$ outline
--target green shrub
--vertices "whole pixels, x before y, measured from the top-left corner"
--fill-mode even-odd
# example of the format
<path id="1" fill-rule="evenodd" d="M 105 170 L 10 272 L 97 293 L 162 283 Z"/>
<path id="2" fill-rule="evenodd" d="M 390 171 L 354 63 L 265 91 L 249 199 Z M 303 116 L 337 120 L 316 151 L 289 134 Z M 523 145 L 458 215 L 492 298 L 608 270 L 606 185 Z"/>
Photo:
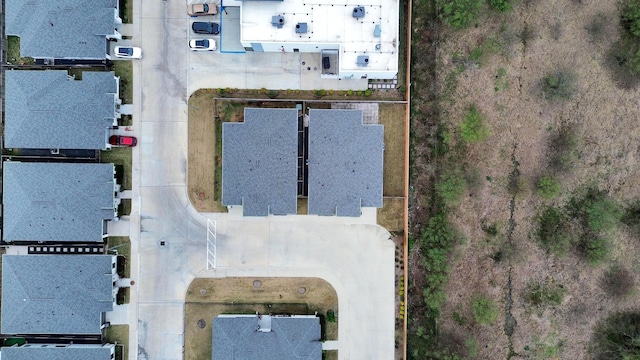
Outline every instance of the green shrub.
<path id="1" fill-rule="evenodd" d="M 467 338 L 465 341 L 465 345 L 467 354 L 466 358 L 470 358 L 472 359 L 478 357 L 479 345 L 476 339 L 472 337 L 471 338 Z"/>
<path id="2" fill-rule="evenodd" d="M 599 264 L 608 259 L 609 254 L 610 250 L 610 242 L 608 238 L 600 236 L 593 234 L 584 234 L 580 247 L 587 261 L 590 265 L 595 266 Z"/>
<path id="3" fill-rule="evenodd" d="M 534 282 L 528 285 L 525 297 L 526 301 L 531 305 L 535 307 L 541 308 L 549 306 L 556 306 L 561 304 L 564 298 L 565 290 L 562 286 L 553 284 Z"/>
<path id="4" fill-rule="evenodd" d="M 544 198 L 548 199 L 552 199 L 558 196 L 560 192 L 560 185 L 557 180 L 553 177 L 548 175 L 541 177 L 538 181 L 537 188 L 538 194 Z"/>
<path id="5" fill-rule="evenodd" d="M 557 132 L 551 135 L 549 141 L 549 165 L 552 170 L 561 172 L 569 170 L 578 156 L 577 148 L 578 149 L 579 140 L 575 126 L 571 125 L 563 124 L 559 128 Z"/>
<path id="6" fill-rule="evenodd" d="M 487 297 L 477 294 L 473 296 L 471 305 L 474 318 L 477 323 L 485 325 L 492 325 L 496 320 L 498 315 L 497 306 L 492 300 Z"/>
<path id="7" fill-rule="evenodd" d="M 595 330 L 592 339 L 592 351 L 595 359 L 640 359 L 640 312 L 621 312 L 612 315 L 607 318 L 598 325 Z"/>
<path id="8" fill-rule="evenodd" d="M 636 37 L 640 37 L 640 0 L 623 0 L 620 5 L 620 23 L 622 27 L 628 34 Z"/>
<path id="9" fill-rule="evenodd" d="M 314 90 L 314 95 L 319 98 L 324 96 L 326 92 L 324 89 L 320 89 L 318 90 Z"/>
<path id="10" fill-rule="evenodd" d="M 576 78 L 574 74 L 567 70 L 559 70 L 542 78 L 542 90 L 544 98 L 550 100 L 567 100 L 572 97 L 576 90 Z"/>
<path id="11" fill-rule="evenodd" d="M 566 214 L 557 208 L 551 207 L 546 207 L 538 217 L 538 228 L 537 235 L 544 249 L 553 254 L 562 257 L 567 255 L 571 248 L 573 240 L 570 231 L 568 231 L 568 219 Z"/>
<path id="12" fill-rule="evenodd" d="M 467 188 L 467 183 L 464 177 L 460 173 L 453 171 L 443 173 L 439 182 L 436 183 L 435 188 L 438 194 L 448 206 L 453 206 L 458 205 Z"/>
<path id="13" fill-rule="evenodd" d="M 640 40 L 634 38 L 624 37 L 614 44 L 614 56 L 617 63 L 619 65 L 629 72 L 630 75 L 635 76 L 640 75 Z"/>
<path id="14" fill-rule="evenodd" d="M 615 227 L 620 221 L 622 214 L 617 204 L 609 197 L 603 197 L 587 204 L 585 209 L 586 213 L 586 223 L 590 230 L 595 232 L 608 231 Z"/>
<path id="15" fill-rule="evenodd" d="M 619 266 L 613 266 L 604 274 L 600 282 L 600 286 L 611 296 L 617 298 L 631 294 L 635 285 L 634 276 L 629 270 Z"/>
<path id="16" fill-rule="evenodd" d="M 436 4 L 440 7 L 440 12 L 439 16 L 446 25 L 459 29 L 468 27 L 475 21 L 478 16 L 483 3 L 482 1 L 474 0 L 438 0 Z"/>
<path id="17" fill-rule="evenodd" d="M 336 316 L 334 310 L 330 309 L 329 309 L 326 314 L 326 319 L 328 323 L 335 323 L 337 319 L 336 320 Z"/>
<path id="18" fill-rule="evenodd" d="M 571 199 L 567 207 L 572 216 L 582 221 L 585 229 L 595 233 L 606 232 L 611 230 L 619 224 L 622 216 L 622 212 L 618 204 L 611 199 L 607 194 L 596 189 L 588 189 L 582 197 L 575 197 Z"/>
<path id="19" fill-rule="evenodd" d="M 511 8 L 511 1 L 509 0 L 489 0 L 488 2 L 491 8 L 492 8 L 500 12 L 505 12 L 510 10 Z"/>
<path id="20" fill-rule="evenodd" d="M 370 97 L 372 95 L 372 91 L 369 89 L 367 89 L 364 93 L 364 94 L 366 97 Z"/>
<path id="21" fill-rule="evenodd" d="M 631 203 L 625 208 L 622 216 L 621 221 L 628 226 L 632 226 L 634 227 L 640 225 L 640 200 L 636 200 Z"/>
<path id="22" fill-rule="evenodd" d="M 475 106 L 472 106 L 469 111 L 464 117 L 463 121 L 461 124 L 461 135 L 462 139 L 466 142 L 475 143 L 483 141 L 488 137 L 489 133 L 487 129 L 484 125 L 484 121 L 482 115 L 480 114 Z"/>
<path id="23" fill-rule="evenodd" d="M 449 272 L 449 254 L 455 242 L 456 236 L 449 224 L 446 214 L 440 212 L 431 217 L 425 230 L 421 233 L 420 242 L 420 248 L 423 253 L 422 265 L 427 273 L 427 285 L 423 290 L 423 297 L 430 313 L 424 315 L 433 318 L 438 316 L 440 308 L 447 298 L 444 291 Z"/>
<path id="24" fill-rule="evenodd" d="M 589 41 L 597 41 L 602 40 L 604 34 L 604 30 L 607 25 L 607 20 L 606 16 L 602 13 L 597 13 L 594 17 L 585 28 L 589 37 Z"/>
<path id="25" fill-rule="evenodd" d="M 347 96 L 351 96 L 353 95 L 353 91 L 351 90 L 347 90 L 346 94 Z"/>

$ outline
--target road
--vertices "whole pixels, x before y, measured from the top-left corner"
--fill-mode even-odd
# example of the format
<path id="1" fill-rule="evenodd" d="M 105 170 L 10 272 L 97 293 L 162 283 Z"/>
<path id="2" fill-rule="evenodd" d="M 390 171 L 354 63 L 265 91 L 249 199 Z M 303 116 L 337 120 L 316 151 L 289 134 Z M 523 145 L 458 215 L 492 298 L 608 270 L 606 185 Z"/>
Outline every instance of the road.
<path id="1" fill-rule="evenodd" d="M 132 289 L 129 311 L 130 339 L 129 359 L 177 360 L 183 358 L 183 306 L 187 287 L 195 277 L 251 276 L 301 276 L 320 277 L 330 282 L 339 296 L 339 359 L 392 359 L 394 351 L 394 246 L 385 230 L 375 225 L 375 211 L 370 209 L 362 218 L 325 218 L 310 216 L 243 218 L 235 211 L 225 214 L 203 214 L 196 212 L 189 202 L 186 191 L 187 175 L 187 101 L 189 94 L 199 87 L 222 87 L 231 84 L 271 88 L 277 74 L 289 73 L 277 84 L 293 89 L 302 87 L 307 75 L 282 68 L 299 62 L 301 54 L 252 54 L 248 56 L 265 55 L 269 60 L 279 55 L 279 61 L 266 61 L 260 72 L 246 72 L 247 66 L 237 65 L 250 59 L 238 60 L 238 54 L 194 53 L 188 50 L 190 20 L 186 14 L 184 1 L 148 1 L 134 0 L 134 24 L 130 26 L 133 45 L 143 47 L 144 59 L 134 62 L 133 132 L 140 140 L 133 153 L 133 170 L 132 211 L 130 218 L 130 236 L 132 243 L 132 278 L 137 283 Z M 208 220 L 215 222 L 217 229 L 217 268 L 207 271 L 206 237 Z"/>

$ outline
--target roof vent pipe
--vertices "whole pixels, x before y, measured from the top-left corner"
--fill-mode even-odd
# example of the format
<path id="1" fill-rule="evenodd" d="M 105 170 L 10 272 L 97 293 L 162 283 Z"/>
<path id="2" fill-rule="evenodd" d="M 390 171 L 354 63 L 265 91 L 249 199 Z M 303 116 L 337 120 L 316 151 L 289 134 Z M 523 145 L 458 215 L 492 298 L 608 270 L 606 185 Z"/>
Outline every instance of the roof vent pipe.
<path id="1" fill-rule="evenodd" d="M 365 8 L 362 6 L 356 6 L 358 7 L 354 7 L 353 10 L 352 16 L 357 19 L 359 18 L 363 18 L 365 15 Z"/>

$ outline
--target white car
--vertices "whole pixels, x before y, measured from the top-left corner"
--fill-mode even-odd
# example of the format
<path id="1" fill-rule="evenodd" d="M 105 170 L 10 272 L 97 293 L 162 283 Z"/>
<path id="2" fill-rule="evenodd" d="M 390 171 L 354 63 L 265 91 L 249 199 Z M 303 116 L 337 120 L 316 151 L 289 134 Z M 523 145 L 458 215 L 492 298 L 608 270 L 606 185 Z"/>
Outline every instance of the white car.
<path id="1" fill-rule="evenodd" d="M 194 39 L 189 41 L 189 46 L 192 50 L 196 50 L 212 51 L 216 50 L 216 43 L 214 39 Z"/>
<path id="2" fill-rule="evenodd" d="M 142 53 L 141 49 L 137 47 L 123 46 L 116 46 L 114 49 L 114 55 L 119 58 L 127 58 L 138 59 L 142 58 Z"/>

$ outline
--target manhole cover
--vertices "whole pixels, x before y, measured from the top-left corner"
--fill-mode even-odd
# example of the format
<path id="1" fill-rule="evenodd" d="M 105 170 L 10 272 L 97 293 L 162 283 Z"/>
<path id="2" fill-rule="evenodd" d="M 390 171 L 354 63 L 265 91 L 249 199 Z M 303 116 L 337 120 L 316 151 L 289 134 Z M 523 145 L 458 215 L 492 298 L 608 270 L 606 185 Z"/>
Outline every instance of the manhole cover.
<path id="1" fill-rule="evenodd" d="M 253 288 L 256 289 L 260 288 L 262 284 L 261 280 L 254 280 L 253 283 Z"/>
<path id="2" fill-rule="evenodd" d="M 200 289 L 200 294 L 202 295 L 206 295 L 207 293 L 207 289 L 203 288 Z"/>
<path id="3" fill-rule="evenodd" d="M 301 295 L 306 293 L 307 291 L 306 287 L 299 287 L 298 289 L 298 293 L 301 294 Z"/>
<path id="4" fill-rule="evenodd" d="M 198 328 L 202 329 L 205 328 L 206 325 L 206 321 L 203 319 L 199 319 L 197 323 Z"/>

